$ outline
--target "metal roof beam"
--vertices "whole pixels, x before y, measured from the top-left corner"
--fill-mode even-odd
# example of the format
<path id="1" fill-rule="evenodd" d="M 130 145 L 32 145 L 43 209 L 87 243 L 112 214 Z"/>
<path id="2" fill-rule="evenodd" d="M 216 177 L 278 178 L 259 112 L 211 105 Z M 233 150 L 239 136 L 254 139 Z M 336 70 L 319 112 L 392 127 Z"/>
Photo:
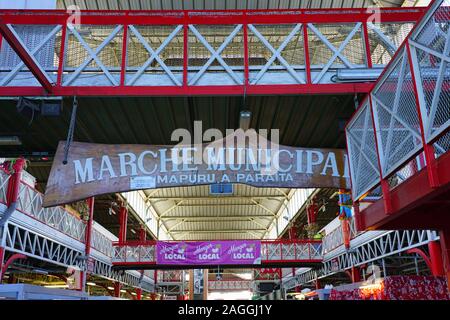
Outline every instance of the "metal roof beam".
<path id="1" fill-rule="evenodd" d="M 189 230 L 181 229 L 183 230 L 178 230 L 170 232 L 173 234 L 186 233 L 232 233 L 253 232 L 264 232 L 267 230 L 265 229 L 219 229 L 199 230 Z"/>
<path id="2" fill-rule="evenodd" d="M 181 219 L 194 220 L 211 219 L 236 220 L 248 220 L 253 218 L 258 219 L 272 219 L 273 215 L 235 215 L 231 216 L 168 216 L 161 218 L 167 221 L 170 220 L 177 220 Z"/>
<path id="3" fill-rule="evenodd" d="M 160 200 L 184 200 L 188 201 L 195 200 L 207 200 L 216 201 L 217 199 L 222 200 L 234 199 L 232 200 L 241 199 L 256 199 L 279 198 L 285 198 L 284 194 L 277 194 L 275 195 L 264 195 L 258 196 L 252 195 L 248 196 L 242 195 L 218 196 L 214 196 L 210 195 L 202 197 L 189 196 L 185 197 L 177 197 L 169 196 L 165 197 L 149 196 L 148 195 L 147 200 L 151 201 Z"/>

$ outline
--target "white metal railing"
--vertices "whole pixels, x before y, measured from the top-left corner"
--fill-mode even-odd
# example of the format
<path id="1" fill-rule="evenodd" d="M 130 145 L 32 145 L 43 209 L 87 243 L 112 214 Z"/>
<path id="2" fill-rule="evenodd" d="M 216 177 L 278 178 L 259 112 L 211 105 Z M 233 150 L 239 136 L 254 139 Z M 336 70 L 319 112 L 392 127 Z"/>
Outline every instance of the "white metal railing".
<path id="1" fill-rule="evenodd" d="M 286 241 L 280 240 L 278 241 L 263 241 L 261 244 L 261 254 L 262 260 L 273 261 L 284 261 L 317 260 L 322 260 L 321 249 L 322 245 L 321 241 L 304 241 L 300 240 L 296 241 Z"/>
<path id="2" fill-rule="evenodd" d="M 379 182 L 380 178 L 375 140 L 373 124 L 371 114 L 369 101 L 367 100 L 359 109 L 348 125 L 346 130 L 347 134 L 347 142 L 350 168 L 352 180 L 352 191 L 354 199 L 358 199 Z"/>
<path id="3" fill-rule="evenodd" d="M 208 284 L 208 289 L 213 290 L 248 290 L 252 289 L 252 281 L 246 280 L 221 280 L 219 281 L 209 281 Z"/>
<path id="4" fill-rule="evenodd" d="M 450 68 L 450 0 L 436 0 L 431 6 L 424 17 L 413 30 L 379 78 L 369 96 L 350 121 L 346 129 L 347 141 L 350 163 L 353 199 L 358 200 L 370 192 L 381 193 L 375 189 L 385 180 L 391 190 L 427 166 L 427 161 L 433 161 L 450 150 Z M 383 183 L 383 194 L 388 191 Z"/>
<path id="5" fill-rule="evenodd" d="M 344 244 L 343 232 L 342 228 L 342 224 L 340 224 L 324 236 L 322 240 L 322 254 L 325 255 Z M 365 231 L 358 232 L 356 228 L 356 223 L 354 217 L 349 219 L 349 232 L 350 240 L 355 238 L 361 234 Z"/>
<path id="6" fill-rule="evenodd" d="M 114 252 L 113 243 L 115 241 L 117 241 L 117 237 L 116 237 L 98 224 L 94 223 L 92 230 L 91 245 L 92 247 L 102 253 L 108 257 L 112 257 Z"/>
<path id="7" fill-rule="evenodd" d="M 138 245 L 118 245 L 114 246 L 114 254 L 112 258 L 112 262 L 123 263 L 143 263 L 156 264 L 156 244 L 140 244 Z"/>
<path id="8" fill-rule="evenodd" d="M 450 31 L 449 27 L 450 15 L 450 1 L 446 0 L 433 12 L 429 14 L 428 20 L 415 30 L 409 39 L 414 70 L 418 86 L 417 86 L 420 105 L 420 110 L 423 121 L 425 137 L 427 144 L 444 132 L 450 125 L 450 114 L 448 105 L 450 100 L 449 80 L 450 78 Z M 448 150 L 448 141 L 437 141 L 438 146 Z M 427 88 L 428 84 L 432 87 Z"/>
<path id="9" fill-rule="evenodd" d="M 38 220 L 79 241 L 84 242 L 85 238 L 85 223 L 79 218 L 70 213 L 60 206 L 47 208 L 42 208 L 43 199 L 43 195 L 32 187 L 22 182 L 21 181 L 19 189 L 19 194 L 17 202 L 17 210 Z"/>
<path id="10" fill-rule="evenodd" d="M 6 204 L 7 202 L 7 196 L 8 186 L 8 182 L 11 176 L 2 169 L 0 167 L 0 203 Z"/>
<path id="11" fill-rule="evenodd" d="M 165 86 L 182 87 L 185 74 L 188 86 L 215 85 L 243 85 L 247 68 L 250 83 L 254 85 L 263 84 L 306 84 L 310 76 L 312 84 L 333 83 L 338 69 L 364 70 L 381 68 L 390 58 L 422 9 L 416 8 L 404 13 L 378 9 L 379 13 L 386 16 L 395 15 L 401 21 L 387 22 L 364 24 L 371 14 L 364 9 L 352 9 L 345 12 L 334 10 L 312 12 L 296 10 L 296 14 L 306 21 L 291 22 L 294 11 L 277 13 L 279 22 L 263 24 L 253 19 L 259 15 L 271 16 L 275 12 L 221 12 L 217 14 L 209 12 L 179 12 L 127 14 L 111 13 L 110 17 L 114 22 L 109 25 L 101 25 L 84 22 L 103 16 L 102 12 L 81 13 L 81 25 L 61 24 L 59 16 L 50 12 L 33 13 L 37 15 L 46 15 L 47 26 L 29 21 L 11 23 L 6 21 L 7 26 L 26 50 L 49 81 L 54 83 L 61 77 L 61 86 Z M 33 78 L 9 45 L 5 43 L 0 50 L 0 86 L 37 86 L 38 82 Z M 165 19 L 169 16 L 172 21 L 162 25 L 136 23 L 132 22 L 136 17 L 141 19 L 147 15 L 149 20 Z M 195 20 L 214 16 L 222 21 L 221 25 L 199 23 Z M 339 19 L 343 14 L 351 21 L 342 24 Z M 319 17 L 326 13 L 330 20 L 326 23 Z M 358 21 L 354 17 L 365 16 Z M 365 33 L 371 33 L 366 39 Z"/>

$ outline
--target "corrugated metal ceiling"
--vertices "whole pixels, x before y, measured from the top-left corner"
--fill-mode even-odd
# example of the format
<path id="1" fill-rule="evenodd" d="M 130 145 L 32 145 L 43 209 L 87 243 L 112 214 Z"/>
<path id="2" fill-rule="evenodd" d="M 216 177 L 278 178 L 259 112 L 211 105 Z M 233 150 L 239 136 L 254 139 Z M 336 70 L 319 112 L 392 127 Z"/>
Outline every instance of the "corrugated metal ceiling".
<path id="1" fill-rule="evenodd" d="M 345 142 L 342 126 L 354 111 L 353 96 L 306 95 L 302 96 L 251 96 L 246 98 L 246 107 L 244 107 L 242 97 L 187 97 L 109 98 L 80 98 L 74 140 L 88 142 L 118 144 L 123 143 L 156 144 L 175 144 L 169 140 L 174 129 L 185 128 L 193 132 L 193 123 L 197 120 L 202 121 L 203 129 L 218 128 L 223 132 L 227 129 L 237 129 L 239 125 L 239 114 L 241 110 L 248 109 L 252 112 L 251 127 L 257 129 L 280 129 L 280 144 L 302 147 L 332 147 L 345 148 Z M 0 117 L 0 135 L 18 135 L 24 144 L 19 147 L 4 147 L 2 151 L 7 152 L 55 151 L 58 141 L 66 139 L 71 110 L 72 100 L 64 100 L 64 108 L 60 117 L 40 117 L 35 115 L 31 122 L 31 115 L 18 114 L 16 110 L 16 101 L 0 101 L 1 112 Z"/>
<path id="2" fill-rule="evenodd" d="M 145 191 L 152 206 L 160 217 L 162 222 L 174 239 L 201 240 L 207 237 L 211 239 L 262 238 L 271 224 L 276 214 L 282 206 L 282 201 L 289 197 L 290 189 L 264 188 L 257 188 L 245 185 L 235 184 L 232 196 L 210 196 L 209 191 L 209 186 L 201 186 L 170 188 Z"/>
<path id="3" fill-rule="evenodd" d="M 77 5 L 82 9 L 123 10 L 203 10 L 260 9 L 288 9 L 311 8 L 364 8 L 376 4 L 383 7 L 397 7 L 402 5 L 405 0 L 58 0 L 58 8 L 66 8 L 71 5 Z"/>

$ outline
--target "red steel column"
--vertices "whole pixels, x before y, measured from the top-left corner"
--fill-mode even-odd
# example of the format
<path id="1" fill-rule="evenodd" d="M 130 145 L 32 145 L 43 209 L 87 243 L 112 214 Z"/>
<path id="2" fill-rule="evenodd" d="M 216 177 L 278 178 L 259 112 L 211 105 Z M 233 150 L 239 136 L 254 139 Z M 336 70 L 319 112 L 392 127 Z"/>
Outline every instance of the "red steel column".
<path id="1" fill-rule="evenodd" d="M 2 280 L 3 274 L 3 272 L 2 271 L 4 267 L 4 261 L 5 249 L 2 247 L 0 247 L 0 285 Z"/>
<path id="2" fill-rule="evenodd" d="M 139 232 L 139 239 L 141 242 L 145 242 L 146 240 L 146 231 L 144 226 L 141 226 Z M 136 295 L 137 293 L 136 299 L 138 300 L 142 300 L 142 289 L 140 288 L 136 288 Z M 140 270 L 141 274 L 144 274 L 144 270 Z"/>
<path id="3" fill-rule="evenodd" d="M 17 201 L 19 195 L 22 172 L 26 162 L 24 158 L 18 158 L 12 166 L 13 172 L 9 178 L 7 191 L 6 198 L 6 203 L 8 207 L 13 203 Z M 0 246 L 0 276 L 3 269 L 4 265 L 5 248 Z M 1 277 L 0 280 L 1 283 Z"/>
<path id="4" fill-rule="evenodd" d="M 350 248 L 350 229 L 349 220 L 347 219 L 342 219 L 341 222 L 342 231 L 343 241 L 345 248 L 348 249 Z"/>
<path id="5" fill-rule="evenodd" d="M 351 269 L 351 273 L 352 281 L 353 283 L 361 281 L 360 272 L 360 270 L 356 267 L 353 266 Z"/>
<path id="6" fill-rule="evenodd" d="M 293 225 L 293 226 L 290 227 L 288 233 L 289 231 L 289 239 L 292 240 L 296 239 L 297 237 L 297 227 Z"/>
<path id="7" fill-rule="evenodd" d="M 121 291 L 121 283 L 119 282 L 114 282 L 114 296 L 120 298 L 121 294 L 120 289 Z"/>
<path id="8" fill-rule="evenodd" d="M 127 232 L 127 223 L 128 211 L 126 207 L 122 205 L 121 206 L 119 212 L 119 243 L 121 243 L 126 242 Z"/>
<path id="9" fill-rule="evenodd" d="M 89 210 L 89 216 L 88 220 L 86 224 L 85 235 L 85 248 L 86 266 L 89 262 L 89 258 L 91 250 L 91 246 L 92 230 L 93 223 L 94 201 L 94 197 L 87 198 L 87 202 Z M 86 270 L 82 272 L 81 271 L 81 276 L 80 278 L 82 286 L 81 287 L 82 292 L 86 292 L 85 291 L 87 276 L 87 270 Z"/>
<path id="10" fill-rule="evenodd" d="M 445 274 L 444 269 L 443 261 L 442 257 L 442 253 L 440 245 L 441 244 L 437 241 L 432 241 L 428 243 L 428 244 L 431 266 L 433 276 L 442 276 Z"/>
<path id="11" fill-rule="evenodd" d="M 450 228 L 447 228 L 440 231 L 440 241 L 442 252 L 444 271 L 447 278 L 447 284 L 449 293 L 450 291 Z"/>
<path id="12" fill-rule="evenodd" d="M 142 290 L 141 288 L 137 288 L 136 291 L 136 300 L 142 300 Z"/>
<path id="13" fill-rule="evenodd" d="M 24 158 L 19 158 L 18 157 L 12 166 L 13 172 L 10 178 L 8 183 L 7 196 L 7 204 L 9 207 L 12 203 L 17 201 L 19 195 L 20 187 L 20 183 L 22 175 L 22 171 L 25 165 L 26 161 Z"/>

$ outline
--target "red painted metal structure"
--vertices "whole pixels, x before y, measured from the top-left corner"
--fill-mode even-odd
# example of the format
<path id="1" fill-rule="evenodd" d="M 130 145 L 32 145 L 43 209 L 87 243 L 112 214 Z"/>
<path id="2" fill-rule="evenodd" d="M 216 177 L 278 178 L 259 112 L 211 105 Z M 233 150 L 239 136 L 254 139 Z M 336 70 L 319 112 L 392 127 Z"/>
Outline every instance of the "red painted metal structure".
<path id="1" fill-rule="evenodd" d="M 40 10 L 0 10 L 0 26 L 6 40 L 16 51 L 43 86 L 0 86 L 0 96 L 153 96 L 198 95 L 217 95 L 304 94 L 366 93 L 372 86 L 370 82 L 341 83 L 313 83 L 309 52 L 308 29 L 303 27 L 303 41 L 305 64 L 305 83 L 293 84 L 249 84 L 249 50 L 248 37 L 250 24 L 260 25 L 305 24 L 309 23 L 340 26 L 345 23 L 361 23 L 365 47 L 366 68 L 373 68 L 370 54 L 367 22 L 375 15 L 379 15 L 383 23 L 417 22 L 424 13 L 424 8 L 405 8 L 345 9 L 283 10 L 277 10 L 177 11 L 81 11 L 81 25 L 108 26 L 115 25 L 123 27 L 122 60 L 120 66 L 120 80 L 118 85 L 100 86 L 64 86 L 62 82 L 64 74 L 64 53 L 68 31 L 67 25 L 71 18 L 65 11 L 55 10 L 50 11 Z M 129 25 L 144 26 L 158 25 L 167 26 L 183 25 L 183 55 L 182 82 L 180 86 L 131 86 L 125 84 L 128 28 Z M 190 25 L 238 25 L 243 24 L 244 80 L 242 84 L 228 85 L 188 85 L 188 34 Z M 47 78 L 28 55 L 20 49 L 19 42 L 9 30 L 8 25 L 58 25 L 62 28 L 59 47 L 61 53 L 54 83 L 49 84 Z"/>
<path id="2" fill-rule="evenodd" d="M 6 172 L 11 175 L 9 179 L 6 194 L 6 203 L 5 203 L 8 207 L 17 202 L 19 195 L 19 191 L 21 180 L 23 170 L 26 163 L 25 159 L 19 157 L 11 166 L 10 168 L 6 168 L 0 167 L 0 169 Z M 1 283 L 4 271 L 6 270 L 10 262 L 4 262 L 5 254 L 5 248 L 0 245 L 0 283 Z M 18 256 L 12 255 L 16 257 Z"/>
<path id="3" fill-rule="evenodd" d="M 447 137 L 450 131 L 450 127 L 445 127 L 437 134 L 431 138 L 427 137 L 425 131 L 426 125 L 422 115 L 426 107 L 423 95 L 440 89 L 446 95 L 448 91 L 448 85 L 444 85 L 434 88 L 433 84 L 435 80 L 417 81 L 423 66 L 418 63 L 412 52 L 417 46 L 419 34 L 413 29 L 382 74 L 367 97 L 362 103 L 347 127 L 347 145 L 352 138 L 350 132 L 355 119 L 361 115 L 362 109 L 366 107 L 370 109 L 371 129 L 365 131 L 375 136 L 375 150 L 381 178 L 368 190 L 366 194 L 355 199 L 355 217 L 358 230 L 374 230 L 421 229 L 440 230 L 442 253 L 446 273 L 450 280 L 450 260 L 449 251 L 450 219 L 448 214 L 450 193 L 450 152 L 446 149 L 438 155 L 436 151 L 436 143 L 439 139 Z M 386 155 L 381 152 L 380 139 L 377 132 L 386 129 L 380 125 L 381 120 L 377 119 L 375 99 L 377 83 L 386 80 L 387 86 L 392 85 L 387 79 L 389 73 L 393 70 L 397 62 L 399 66 L 401 59 L 405 58 L 407 71 L 411 78 L 412 88 L 406 86 L 400 88 L 413 96 L 411 110 L 415 110 L 418 118 L 418 128 L 420 139 L 420 147 L 403 158 L 402 163 L 396 164 L 389 174 L 384 172 L 388 170 L 383 168 L 381 158 Z M 416 28 L 424 27 L 426 22 L 434 18 L 437 26 L 440 19 L 447 23 L 450 18 L 450 8 L 443 5 L 441 0 L 433 1 L 428 9 L 423 21 L 417 23 Z M 364 197 L 378 188 L 381 189 L 382 198 L 372 203 L 366 203 L 367 207 L 359 209 L 359 201 L 364 202 Z M 412 173 L 403 182 L 393 186 L 391 179 L 405 168 L 409 169 Z M 434 275 L 440 273 L 438 253 L 435 247 L 432 247 L 434 262 L 428 261 Z M 418 169 L 411 165 L 411 161 L 423 162 L 424 158 L 426 166 Z M 437 49 L 429 48 L 428 55 L 433 59 Z M 351 177 L 353 185 L 355 177 L 353 172 Z M 437 73 L 434 77 L 440 78 Z M 449 53 L 445 51 L 444 56 Z"/>

